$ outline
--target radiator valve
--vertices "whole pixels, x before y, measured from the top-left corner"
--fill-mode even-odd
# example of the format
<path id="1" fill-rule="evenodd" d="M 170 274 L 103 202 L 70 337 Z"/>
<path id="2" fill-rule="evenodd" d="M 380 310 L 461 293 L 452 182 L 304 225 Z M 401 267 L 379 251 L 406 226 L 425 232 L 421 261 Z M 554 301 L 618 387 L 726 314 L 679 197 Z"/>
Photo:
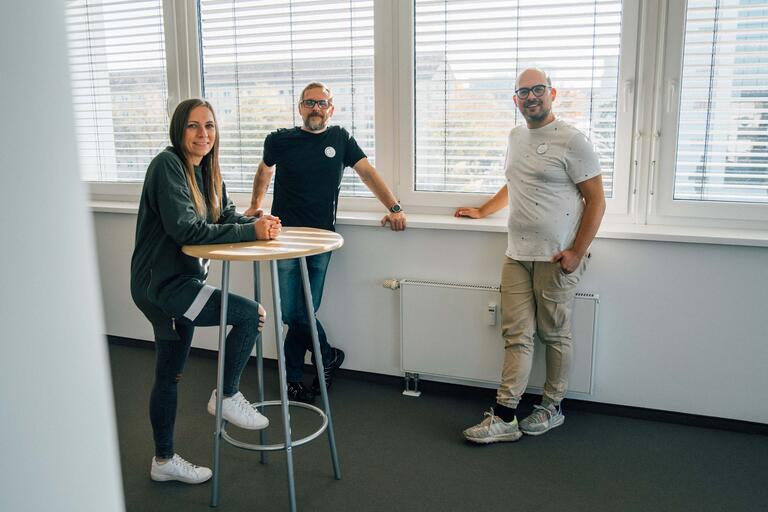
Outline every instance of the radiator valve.
<path id="1" fill-rule="evenodd" d="M 387 279 L 383 281 L 382 286 L 385 288 L 393 290 L 399 289 L 400 285 L 400 284 L 399 280 L 393 279 Z"/>

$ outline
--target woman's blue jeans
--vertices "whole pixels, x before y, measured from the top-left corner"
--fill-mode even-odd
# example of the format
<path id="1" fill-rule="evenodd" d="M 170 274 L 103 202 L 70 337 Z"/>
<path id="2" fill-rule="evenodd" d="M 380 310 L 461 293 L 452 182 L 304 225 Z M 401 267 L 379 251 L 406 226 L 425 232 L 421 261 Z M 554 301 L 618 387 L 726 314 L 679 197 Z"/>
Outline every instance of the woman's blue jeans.
<path id="1" fill-rule="evenodd" d="M 195 320 L 191 321 L 185 318 L 175 320 L 176 330 L 181 340 L 156 340 L 156 357 L 155 380 L 150 399 L 150 419 L 152 424 L 155 447 L 155 455 L 159 458 L 170 458 L 174 455 L 173 435 L 177 406 L 177 385 L 181 378 L 196 326 L 215 326 L 220 324 L 221 291 L 216 289 Z M 258 336 L 258 303 L 246 298 L 230 293 L 228 298 L 227 317 L 227 324 L 233 326 L 226 338 L 223 396 L 230 396 L 238 393 L 240 378 Z"/>
<path id="2" fill-rule="evenodd" d="M 289 325 L 284 344 L 287 380 L 291 382 L 297 382 L 302 380 L 305 354 L 307 350 L 312 351 L 312 340 L 301 276 L 299 259 L 277 260 L 281 301 L 282 319 L 284 324 Z M 319 310 L 326 275 L 332 252 L 306 257 L 310 287 L 312 293 L 314 313 Z M 330 363 L 331 355 L 331 347 L 327 341 L 327 337 L 322 325 L 313 314 L 313 319 L 316 323 L 322 356 L 324 365 Z"/>

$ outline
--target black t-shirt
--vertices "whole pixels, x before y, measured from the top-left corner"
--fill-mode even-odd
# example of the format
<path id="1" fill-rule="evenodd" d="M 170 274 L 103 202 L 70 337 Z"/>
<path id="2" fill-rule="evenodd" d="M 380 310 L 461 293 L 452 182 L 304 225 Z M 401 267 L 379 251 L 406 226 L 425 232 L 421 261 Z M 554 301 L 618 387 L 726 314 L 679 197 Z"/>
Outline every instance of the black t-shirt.
<path id="1" fill-rule="evenodd" d="M 280 217 L 283 225 L 314 227 L 333 230 L 335 221 L 340 187 L 345 167 L 351 167 L 366 156 L 352 136 L 343 127 L 331 126 L 319 135 L 299 128 L 281 129 L 268 135 L 264 144 L 263 161 L 268 166 L 276 166 L 272 214 Z"/>

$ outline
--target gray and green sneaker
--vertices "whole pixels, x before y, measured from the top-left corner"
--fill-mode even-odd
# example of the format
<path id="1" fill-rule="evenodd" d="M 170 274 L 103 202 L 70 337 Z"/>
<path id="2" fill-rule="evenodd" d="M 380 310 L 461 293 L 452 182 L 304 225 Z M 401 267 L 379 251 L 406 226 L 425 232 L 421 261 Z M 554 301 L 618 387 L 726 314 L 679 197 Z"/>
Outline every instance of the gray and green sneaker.
<path id="1" fill-rule="evenodd" d="M 561 407 L 550 404 L 551 405 L 534 405 L 534 411 L 520 422 L 520 428 L 524 434 L 535 436 L 543 434 L 550 430 L 563 424 L 564 418 Z"/>
<path id="2" fill-rule="evenodd" d="M 484 444 L 499 442 L 508 442 L 517 441 L 523 435 L 518 426 L 518 422 L 516 418 L 511 422 L 507 423 L 494 414 L 493 408 L 488 412 L 484 412 L 485 418 L 482 422 L 463 431 L 463 435 L 467 440 L 475 443 Z"/>

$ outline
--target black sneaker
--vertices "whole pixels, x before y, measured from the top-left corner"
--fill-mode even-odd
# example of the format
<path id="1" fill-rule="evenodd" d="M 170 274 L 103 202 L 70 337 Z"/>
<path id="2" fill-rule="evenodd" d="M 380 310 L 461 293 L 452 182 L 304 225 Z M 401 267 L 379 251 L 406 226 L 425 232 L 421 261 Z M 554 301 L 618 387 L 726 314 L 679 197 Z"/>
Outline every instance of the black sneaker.
<path id="1" fill-rule="evenodd" d="M 345 353 L 339 348 L 331 347 L 332 354 L 332 358 L 330 363 L 324 367 L 324 378 L 325 376 L 326 389 L 330 389 L 334 372 L 341 366 L 345 358 Z M 314 377 L 312 385 L 312 390 L 316 396 L 320 392 L 319 380 L 317 376 Z"/>
<path id="2" fill-rule="evenodd" d="M 293 401 L 307 403 L 312 403 L 314 400 L 314 393 L 303 384 L 303 382 L 288 382 L 287 390 L 287 394 L 290 401 Z"/>

